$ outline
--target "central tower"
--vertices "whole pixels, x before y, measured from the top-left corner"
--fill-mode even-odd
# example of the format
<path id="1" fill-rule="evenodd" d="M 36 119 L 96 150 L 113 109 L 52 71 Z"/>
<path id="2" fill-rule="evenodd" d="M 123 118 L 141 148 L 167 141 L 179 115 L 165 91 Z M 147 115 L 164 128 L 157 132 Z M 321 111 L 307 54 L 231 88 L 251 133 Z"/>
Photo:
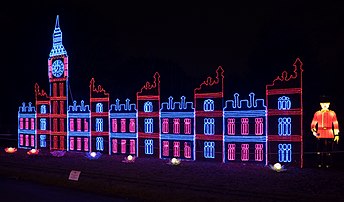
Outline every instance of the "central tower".
<path id="1" fill-rule="evenodd" d="M 53 35 L 53 46 L 50 52 L 48 60 L 48 74 L 50 86 L 50 124 L 51 128 L 50 133 L 51 142 L 50 148 L 53 150 L 66 150 L 67 132 L 67 118 L 68 96 L 68 56 L 66 51 L 62 43 L 62 32 L 60 28 L 59 21 L 59 17 L 57 14 L 56 20 L 55 27 Z"/>

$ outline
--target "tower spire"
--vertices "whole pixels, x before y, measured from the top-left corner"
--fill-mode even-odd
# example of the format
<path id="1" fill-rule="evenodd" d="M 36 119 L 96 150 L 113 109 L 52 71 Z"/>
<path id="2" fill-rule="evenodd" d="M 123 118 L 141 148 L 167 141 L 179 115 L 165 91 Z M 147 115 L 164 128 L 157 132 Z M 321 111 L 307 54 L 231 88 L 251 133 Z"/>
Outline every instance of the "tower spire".
<path id="1" fill-rule="evenodd" d="M 52 56 L 63 55 L 67 55 L 67 53 L 62 43 L 62 32 L 60 28 L 59 17 L 59 15 L 57 15 L 55 25 L 53 36 L 53 46 L 49 56 L 52 57 Z"/>

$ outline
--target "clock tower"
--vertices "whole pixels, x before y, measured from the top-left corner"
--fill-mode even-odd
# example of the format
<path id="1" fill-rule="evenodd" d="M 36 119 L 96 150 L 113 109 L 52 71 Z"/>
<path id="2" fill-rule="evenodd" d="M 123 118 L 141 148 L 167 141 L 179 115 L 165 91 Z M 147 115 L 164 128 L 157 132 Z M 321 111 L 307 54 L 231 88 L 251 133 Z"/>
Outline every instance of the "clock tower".
<path id="1" fill-rule="evenodd" d="M 53 35 L 53 46 L 49 55 L 48 62 L 48 74 L 50 86 L 50 127 L 51 125 L 50 132 L 50 148 L 53 150 L 66 150 L 67 140 L 67 118 L 68 96 L 68 56 L 66 51 L 62 43 L 62 32 L 60 28 L 59 21 L 59 17 L 57 14 L 55 27 Z"/>

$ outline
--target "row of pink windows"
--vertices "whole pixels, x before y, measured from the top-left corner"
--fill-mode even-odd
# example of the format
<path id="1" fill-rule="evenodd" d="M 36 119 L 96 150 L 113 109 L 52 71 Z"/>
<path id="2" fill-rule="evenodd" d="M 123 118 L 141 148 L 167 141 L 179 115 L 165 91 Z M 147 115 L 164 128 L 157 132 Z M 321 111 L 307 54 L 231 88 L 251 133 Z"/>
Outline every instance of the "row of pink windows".
<path id="1" fill-rule="evenodd" d="M 173 144 L 173 157 L 180 157 L 180 142 L 176 141 L 174 141 Z M 191 144 L 187 142 L 184 142 L 184 154 L 183 154 L 185 158 L 191 158 Z M 169 151 L 170 153 L 169 146 L 169 141 L 163 141 L 163 156 L 167 156 L 166 157 L 170 156 Z"/>
<path id="2" fill-rule="evenodd" d="M 25 118 L 25 129 L 29 130 L 28 129 L 34 130 L 35 128 L 35 120 L 34 118 L 30 118 L 29 120 L 29 118 Z M 20 118 L 20 122 L 19 125 L 20 129 L 24 129 L 24 118 Z"/>
<path id="3" fill-rule="evenodd" d="M 123 139 L 120 142 L 121 149 L 120 153 L 118 149 L 119 144 L 118 146 L 118 140 L 116 139 L 112 139 L 112 153 L 116 154 L 119 153 L 126 154 L 127 152 L 127 140 Z M 136 149 L 135 140 L 130 140 L 129 143 L 129 153 L 131 154 L 135 154 Z"/>
<path id="4" fill-rule="evenodd" d="M 77 151 L 81 151 L 82 149 L 82 139 L 81 137 L 77 137 L 76 140 L 76 149 Z M 84 146 L 84 151 L 89 151 L 89 138 L 83 138 Z M 70 137 L 69 146 L 70 146 L 70 150 L 75 150 L 75 139 L 74 137 Z"/>
<path id="5" fill-rule="evenodd" d="M 35 139 L 34 135 L 26 135 L 20 134 L 19 141 L 19 145 L 22 146 L 29 146 L 34 147 L 35 145 Z"/>
<path id="6" fill-rule="evenodd" d="M 77 118 L 76 121 L 76 131 L 80 132 L 82 131 L 82 120 L 81 118 Z M 75 122 L 73 118 L 70 118 L 69 121 L 69 130 L 71 131 L 75 131 Z M 84 124 L 83 124 L 84 126 L 83 131 L 86 132 L 88 132 L 89 124 L 88 125 L 88 121 L 86 118 L 83 120 Z"/>
<path id="7" fill-rule="evenodd" d="M 122 133 L 126 132 L 126 119 L 122 118 L 124 119 L 120 119 L 120 131 L 118 131 L 118 126 L 117 119 L 113 119 L 111 120 L 112 128 L 112 132 L 122 132 Z M 135 128 L 135 119 L 129 119 L 129 132 L 134 133 L 136 131 Z"/>
<path id="8" fill-rule="evenodd" d="M 263 144 L 255 144 L 255 161 L 263 161 L 264 157 L 263 146 Z M 241 144 L 241 161 L 248 161 L 249 159 L 249 144 Z M 237 160 L 235 159 L 236 149 L 236 145 L 234 144 L 228 144 L 228 154 L 227 159 L 231 161 L 232 160 Z"/>
<path id="9" fill-rule="evenodd" d="M 262 135 L 264 130 L 263 118 L 255 118 L 255 135 Z M 249 133 L 249 119 L 247 118 L 241 118 L 241 127 L 240 129 L 241 135 L 248 135 Z M 227 121 L 227 134 L 230 135 L 235 135 L 235 118 L 228 118 Z"/>
<path id="10" fill-rule="evenodd" d="M 191 134 L 191 119 L 189 118 L 185 118 L 184 121 L 184 134 Z M 179 134 L 180 132 L 180 119 L 178 118 L 174 118 L 173 121 L 173 133 L 175 134 Z M 167 118 L 163 118 L 162 121 L 162 133 L 169 133 L 169 119 Z"/>

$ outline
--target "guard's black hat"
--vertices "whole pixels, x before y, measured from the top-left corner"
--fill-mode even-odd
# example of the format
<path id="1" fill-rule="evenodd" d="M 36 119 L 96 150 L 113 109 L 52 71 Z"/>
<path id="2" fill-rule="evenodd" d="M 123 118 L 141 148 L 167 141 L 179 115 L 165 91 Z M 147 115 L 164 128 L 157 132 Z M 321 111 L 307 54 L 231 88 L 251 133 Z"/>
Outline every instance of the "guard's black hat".
<path id="1" fill-rule="evenodd" d="M 329 103 L 330 102 L 330 98 L 328 96 L 324 95 L 323 94 L 320 98 L 320 103 Z"/>

